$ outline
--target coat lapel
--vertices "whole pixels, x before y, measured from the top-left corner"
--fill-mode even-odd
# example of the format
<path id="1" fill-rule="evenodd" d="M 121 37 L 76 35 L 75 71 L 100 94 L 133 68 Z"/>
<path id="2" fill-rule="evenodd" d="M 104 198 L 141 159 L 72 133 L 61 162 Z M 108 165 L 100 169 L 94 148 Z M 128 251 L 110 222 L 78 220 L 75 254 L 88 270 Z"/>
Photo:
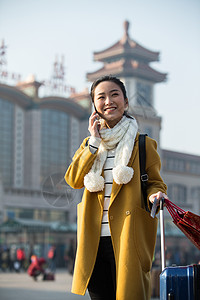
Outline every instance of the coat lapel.
<path id="1" fill-rule="evenodd" d="M 104 193 L 105 189 L 102 191 L 98 192 L 98 199 L 102 209 L 104 208 Z M 103 170 L 102 175 L 104 178 L 104 172 Z"/>
<path id="2" fill-rule="evenodd" d="M 123 185 L 124 184 L 119 185 L 114 182 L 116 181 L 113 181 L 112 191 L 111 195 L 110 204 L 111 205 L 117 196 L 119 192 Z M 136 156 L 138 149 L 138 141 L 139 133 L 138 133 L 135 140 L 134 149 L 133 147 L 132 155 L 128 164 L 129 167 L 132 166 Z"/>
<path id="3" fill-rule="evenodd" d="M 104 191 L 100 191 L 102 192 L 98 192 L 98 199 L 102 209 L 104 208 Z"/>

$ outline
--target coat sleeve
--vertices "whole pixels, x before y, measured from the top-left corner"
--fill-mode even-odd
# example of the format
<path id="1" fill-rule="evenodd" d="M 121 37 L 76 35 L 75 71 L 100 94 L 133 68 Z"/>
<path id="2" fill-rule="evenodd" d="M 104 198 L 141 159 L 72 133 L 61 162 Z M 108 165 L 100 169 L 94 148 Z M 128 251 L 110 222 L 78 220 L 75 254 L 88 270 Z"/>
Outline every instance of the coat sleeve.
<path id="1" fill-rule="evenodd" d="M 80 147 L 76 152 L 72 160 L 72 162 L 67 170 L 65 174 L 65 180 L 71 187 L 76 189 L 80 189 L 84 187 L 84 179 L 85 175 L 89 172 L 93 164 L 96 157 L 97 153 L 93 154 L 90 152 L 89 147 L 88 138 L 85 138 L 83 142 Z"/>
<path id="2" fill-rule="evenodd" d="M 167 187 L 162 178 L 160 174 L 161 164 L 160 156 L 159 155 L 157 151 L 157 145 L 156 141 L 148 137 L 146 139 L 146 171 L 148 175 L 149 178 L 147 184 L 147 200 L 153 194 L 158 192 L 160 191 L 166 194 L 167 194 Z"/>

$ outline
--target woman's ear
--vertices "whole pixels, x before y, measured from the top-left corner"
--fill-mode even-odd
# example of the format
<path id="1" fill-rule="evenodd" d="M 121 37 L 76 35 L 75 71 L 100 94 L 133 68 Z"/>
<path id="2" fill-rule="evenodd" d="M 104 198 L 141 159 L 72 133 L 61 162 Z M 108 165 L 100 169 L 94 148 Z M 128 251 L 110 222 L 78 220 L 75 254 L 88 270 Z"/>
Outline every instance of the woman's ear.
<path id="1" fill-rule="evenodd" d="M 127 111 L 129 106 L 128 99 L 129 98 L 125 98 L 125 111 Z"/>

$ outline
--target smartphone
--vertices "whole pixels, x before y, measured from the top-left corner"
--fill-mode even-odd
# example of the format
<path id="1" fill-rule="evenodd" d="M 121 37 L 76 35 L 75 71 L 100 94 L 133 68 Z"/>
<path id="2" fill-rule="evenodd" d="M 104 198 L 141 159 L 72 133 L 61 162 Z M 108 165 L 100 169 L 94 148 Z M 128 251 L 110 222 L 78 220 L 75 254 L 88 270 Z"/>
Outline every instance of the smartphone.
<path id="1" fill-rule="evenodd" d="M 102 114 L 99 112 L 97 110 L 94 104 L 94 108 L 96 112 L 99 116 L 99 117 L 103 119 Z M 101 126 L 99 122 L 98 127 L 98 131 L 99 131 Z"/>
<path id="2" fill-rule="evenodd" d="M 94 108 L 96 112 L 100 117 L 100 118 L 104 119 L 103 115 L 99 112 L 97 110 L 94 104 Z"/>

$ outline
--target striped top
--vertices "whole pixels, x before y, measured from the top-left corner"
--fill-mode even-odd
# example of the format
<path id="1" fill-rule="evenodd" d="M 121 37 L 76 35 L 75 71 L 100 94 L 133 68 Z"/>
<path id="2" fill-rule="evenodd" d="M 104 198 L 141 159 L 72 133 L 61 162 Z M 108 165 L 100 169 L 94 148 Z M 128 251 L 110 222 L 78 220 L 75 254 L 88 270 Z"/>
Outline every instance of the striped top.
<path id="1" fill-rule="evenodd" d="M 105 182 L 104 195 L 104 205 L 102 221 L 101 232 L 101 236 L 109 236 L 111 235 L 109 226 L 108 213 L 109 208 L 110 204 L 110 200 L 113 182 L 113 177 L 112 170 L 114 166 L 115 150 L 116 149 L 113 149 L 108 151 L 106 160 L 104 166 L 104 178 Z M 100 144 L 101 140 L 102 139 L 91 136 L 89 141 L 89 145 L 91 153 L 95 154 Z"/>

